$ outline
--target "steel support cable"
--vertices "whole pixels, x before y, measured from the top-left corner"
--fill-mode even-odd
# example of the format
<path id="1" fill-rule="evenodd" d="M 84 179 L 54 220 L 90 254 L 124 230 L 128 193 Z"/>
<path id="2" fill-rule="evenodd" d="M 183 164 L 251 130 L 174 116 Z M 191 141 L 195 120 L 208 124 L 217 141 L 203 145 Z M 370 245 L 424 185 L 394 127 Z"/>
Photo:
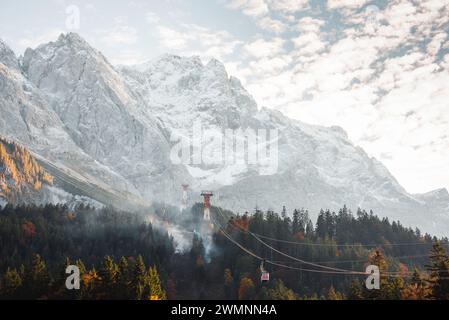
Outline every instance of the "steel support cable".
<path id="1" fill-rule="evenodd" d="M 287 254 L 271 246 L 256 236 L 255 234 L 248 230 L 241 229 L 243 232 L 248 233 L 255 238 L 255 239 L 268 248 L 276 252 L 281 255 L 293 260 L 297 261 L 303 264 L 312 266 L 328 270 L 340 272 L 355 272 L 349 270 L 338 268 L 331 267 L 322 265 L 297 258 Z M 222 213 L 220 208 L 218 208 L 222 217 L 226 218 L 223 213 Z M 362 274 L 366 274 L 364 273 L 359 273 Z"/>
<path id="2" fill-rule="evenodd" d="M 261 261 L 264 261 L 269 264 L 283 268 L 300 271 L 316 273 L 336 275 L 365 275 L 363 276 L 369 275 L 369 273 L 363 272 L 351 271 L 349 270 L 345 272 L 333 271 L 310 269 L 294 267 L 266 259 L 264 259 L 251 251 L 232 238 L 220 225 L 219 228 L 223 235 L 229 240 L 236 245 L 241 249 L 253 257 Z M 400 278 L 409 277 L 407 278 L 413 277 L 413 275 L 409 275 L 398 272 L 394 273 L 385 272 L 380 275 L 391 277 L 395 277 Z M 446 279 L 445 277 L 440 279 Z"/>
<path id="3" fill-rule="evenodd" d="M 294 245 L 313 246 L 317 246 L 340 247 L 379 247 L 386 246 L 384 247 L 393 246 L 406 246 L 425 245 L 432 246 L 432 243 L 424 243 L 420 242 L 414 243 L 403 243 L 381 244 L 336 244 L 314 243 L 304 243 L 298 242 L 279 239 L 274 238 L 263 235 L 257 234 L 260 237 L 265 239 L 274 241 L 282 243 L 292 244 Z M 449 245 L 449 244 L 441 244 L 447 246 Z"/>
<path id="4" fill-rule="evenodd" d="M 213 221 L 219 228 L 222 234 L 229 240 L 236 245 L 241 249 L 255 258 L 270 264 L 276 266 L 289 269 L 301 271 L 317 273 L 333 274 L 350 275 L 366 275 L 366 272 L 361 272 L 346 270 L 342 271 L 334 270 L 330 271 L 322 270 L 310 269 L 294 267 L 275 262 L 268 259 L 264 259 L 243 246 L 239 242 L 234 239 L 224 230 L 222 226 L 215 221 Z"/>
<path id="5" fill-rule="evenodd" d="M 303 264 L 311 265 L 317 267 L 325 269 L 334 271 L 334 273 L 343 274 L 345 273 L 352 274 L 366 275 L 366 273 L 364 272 L 348 270 L 339 268 L 335 268 L 321 265 L 317 263 L 306 261 L 289 255 L 281 251 L 274 248 L 256 236 L 255 234 L 248 230 L 246 230 L 241 227 L 237 225 L 236 227 L 242 231 L 240 232 L 248 233 L 261 243 L 269 248 L 282 255 Z M 404 275 L 400 272 L 386 272 L 382 274 L 393 277 L 398 276 L 402 276 L 407 277 L 407 275 Z M 222 212 L 220 208 L 218 208 L 222 217 L 227 219 Z M 283 265 L 287 268 L 294 269 L 294 267 Z M 270 263 L 276 265 L 276 262 L 270 261 Z M 221 225 L 220 229 L 223 231 Z M 299 267 L 298 270 L 302 270 Z M 320 270 L 315 270 L 318 271 Z"/>
<path id="6" fill-rule="evenodd" d="M 365 262 L 368 260 L 366 259 L 359 259 L 355 260 L 335 260 L 321 261 L 317 261 L 317 263 L 322 264 L 331 264 L 336 263 L 334 264 L 354 263 L 360 263 Z M 388 256 L 395 259 L 417 259 L 429 257 L 429 255 L 428 254 L 422 254 L 424 255 L 419 255 L 399 256 Z M 281 263 L 286 261 L 273 261 L 275 262 L 279 262 Z"/>

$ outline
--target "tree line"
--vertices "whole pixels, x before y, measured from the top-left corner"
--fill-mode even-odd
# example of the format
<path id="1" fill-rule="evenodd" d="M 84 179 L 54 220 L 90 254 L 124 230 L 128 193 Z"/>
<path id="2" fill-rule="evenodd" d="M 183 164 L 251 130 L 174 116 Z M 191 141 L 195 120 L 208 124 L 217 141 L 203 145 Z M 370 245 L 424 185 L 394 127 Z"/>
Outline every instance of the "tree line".
<path id="1" fill-rule="evenodd" d="M 202 232 L 202 205 L 198 204 L 183 212 L 171 207 L 155 207 L 139 213 L 121 212 L 111 208 L 97 209 L 81 205 L 72 210 L 63 205 L 29 206 L 7 206 L 0 209 L 0 298 L 5 299 L 11 298 L 44 299 L 449 299 L 449 259 L 445 250 L 449 244 L 446 238 L 437 238 L 403 226 L 399 222 L 377 217 L 373 212 L 358 210 L 354 216 L 345 206 L 337 212 L 322 210 L 314 224 L 307 210 L 295 209 L 289 214 L 285 208 L 280 212 L 255 210 L 251 214 L 238 215 L 212 206 L 211 213 L 216 224 L 209 240 Z M 287 258 L 277 251 L 305 260 L 349 270 L 364 271 L 368 264 L 378 265 L 381 271 L 381 290 L 366 290 L 364 283 L 366 277 L 358 275 L 317 273 L 301 271 L 306 265 Z M 191 235 L 189 249 L 177 250 L 176 242 L 163 227 L 159 228 L 149 222 L 148 216 L 157 217 L 168 226 L 175 226 Z M 218 224 L 236 241 L 259 256 L 293 268 L 265 265 L 271 280 L 267 284 L 260 281 L 260 261 L 247 254 L 225 237 Z M 81 272 L 81 289 L 70 291 L 65 288 L 65 267 L 70 264 L 76 264 Z M 266 245 L 252 237 L 251 233 L 259 235 Z"/>

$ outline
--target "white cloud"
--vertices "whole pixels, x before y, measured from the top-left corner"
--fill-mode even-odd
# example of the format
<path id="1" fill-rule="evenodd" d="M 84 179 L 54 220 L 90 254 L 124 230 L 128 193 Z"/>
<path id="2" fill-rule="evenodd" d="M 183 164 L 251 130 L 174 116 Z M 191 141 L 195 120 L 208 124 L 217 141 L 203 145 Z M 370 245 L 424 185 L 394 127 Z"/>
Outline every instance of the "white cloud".
<path id="1" fill-rule="evenodd" d="M 265 57 L 261 59 L 250 62 L 249 66 L 253 74 L 257 74 L 261 76 L 268 77 L 268 76 L 277 74 L 285 69 L 292 61 L 292 57 L 288 55 L 277 55 L 277 56 L 270 58 Z"/>
<path id="2" fill-rule="evenodd" d="M 309 7 L 309 0 L 270 0 L 270 8 L 277 11 L 292 13 L 299 11 L 310 8 Z"/>
<path id="3" fill-rule="evenodd" d="M 257 58 L 268 57 L 272 57 L 279 54 L 284 51 L 283 46 L 286 41 L 281 38 L 273 38 L 269 40 L 259 39 L 245 45 L 244 47 L 245 51 L 253 57 Z"/>
<path id="4" fill-rule="evenodd" d="M 267 14 L 269 10 L 268 6 L 265 0 L 231 0 L 226 4 L 227 8 L 228 8 L 236 10 L 237 9 L 242 11 L 245 15 L 256 17 Z"/>
<path id="5" fill-rule="evenodd" d="M 352 139 L 371 154 L 381 159 L 408 190 L 414 192 L 421 192 L 449 185 L 449 179 L 438 176 L 438 172 L 449 172 L 449 141 L 447 130 L 449 126 L 449 114 L 447 110 L 449 71 L 449 57 L 445 57 L 439 62 L 438 55 L 447 44 L 448 34 L 443 27 L 448 21 L 448 4 L 427 1 L 414 3 L 402 0 L 396 0 L 389 3 L 385 9 L 376 13 L 376 19 L 372 19 L 372 12 L 364 11 L 352 14 L 346 18 L 351 27 L 344 29 L 339 40 L 327 43 L 322 23 L 312 24 L 298 23 L 297 30 L 301 30 L 299 35 L 292 39 L 297 50 L 295 73 L 284 78 L 283 86 L 289 82 L 296 84 L 296 93 L 287 86 L 283 89 L 284 96 L 274 99 L 264 98 L 272 103 L 281 102 L 281 109 L 299 119 L 317 124 L 340 125 L 348 131 Z M 333 8 L 360 8 L 364 3 L 358 2 L 330 2 Z M 273 84 L 283 77 L 267 80 Z M 301 52 L 311 42 L 310 50 Z M 304 54 L 310 54 L 310 58 L 304 58 Z M 367 22 L 377 23 L 374 27 Z M 327 46 L 319 45 L 321 40 Z"/>
<path id="6" fill-rule="evenodd" d="M 369 0 L 328 0 L 327 3 L 327 7 L 330 9 L 354 9 L 359 8 L 366 4 Z"/>
<path id="7" fill-rule="evenodd" d="M 204 57 L 212 57 L 223 60 L 229 55 L 233 53 L 236 47 L 243 42 L 236 39 L 233 35 L 226 31 L 220 30 L 216 31 L 196 24 L 179 22 L 175 25 L 171 25 L 164 23 L 162 19 L 156 14 L 152 12 L 148 12 L 146 16 L 147 21 L 162 50 L 174 51 L 184 55 L 200 55 Z"/>
<path id="8" fill-rule="evenodd" d="M 258 20 L 257 24 L 263 29 L 267 31 L 274 32 L 272 33 L 278 34 L 282 33 L 286 31 L 288 27 L 288 25 L 281 21 L 267 16 Z"/>
<path id="9" fill-rule="evenodd" d="M 449 172 L 449 150 L 449 138 L 446 132 L 449 125 L 449 115 L 447 109 L 449 62 L 449 53 L 441 60 L 442 49 L 449 49 L 447 24 L 449 20 L 449 2 L 426 0 L 421 1 L 391 0 L 381 6 L 367 0 L 327 0 L 327 10 L 337 10 L 341 13 L 344 25 L 333 26 L 326 24 L 326 16 L 315 13 L 298 18 L 290 12 L 309 10 L 308 1 L 234 1 L 230 8 L 243 10 L 260 28 L 273 32 L 259 35 L 257 39 L 242 47 L 249 61 L 231 65 L 244 79 L 246 86 L 260 104 L 282 110 L 292 116 L 308 122 L 325 125 L 340 125 L 347 130 L 351 138 L 371 154 L 383 160 L 409 191 L 418 192 L 449 185 L 449 177 L 443 178 L 437 172 Z M 288 46 L 289 41 L 294 49 Z"/>
<path id="10" fill-rule="evenodd" d="M 316 33 L 320 32 L 321 27 L 324 25 L 324 20 L 314 18 L 307 16 L 298 20 L 296 24 L 295 29 L 296 31 L 305 32 L 314 32 Z"/>
<path id="11" fill-rule="evenodd" d="M 159 43 L 168 49 L 183 49 L 187 47 L 188 41 L 192 39 L 192 35 L 187 32 L 179 31 L 169 27 L 162 25 L 155 26 L 155 31 L 157 32 Z"/>

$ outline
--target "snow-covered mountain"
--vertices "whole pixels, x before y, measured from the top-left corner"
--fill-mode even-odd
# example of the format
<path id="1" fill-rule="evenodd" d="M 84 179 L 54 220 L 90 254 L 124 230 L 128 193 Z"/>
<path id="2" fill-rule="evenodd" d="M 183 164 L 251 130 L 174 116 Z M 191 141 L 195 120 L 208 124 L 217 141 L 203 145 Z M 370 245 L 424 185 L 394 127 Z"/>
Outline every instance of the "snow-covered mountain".
<path id="1" fill-rule="evenodd" d="M 445 189 L 422 195 L 409 195 L 382 164 L 351 143 L 342 128 L 313 126 L 289 118 L 278 112 L 265 108 L 260 109 L 238 79 L 229 76 L 220 61 L 212 60 L 205 64 L 197 57 L 182 57 L 166 55 L 150 63 L 133 67 L 113 67 L 106 58 L 77 35 L 72 33 L 60 36 L 58 40 L 26 51 L 23 58 L 18 59 L 4 43 L 0 42 L 0 135 L 19 141 L 54 168 L 85 182 L 122 197 L 123 201 L 149 203 L 153 201 L 179 203 L 182 183 L 189 183 L 192 201 L 200 200 L 199 191 L 203 189 L 215 190 L 213 203 L 239 212 L 250 211 L 255 207 L 279 210 L 284 205 L 291 209 L 301 207 L 308 208 L 314 215 L 322 208 L 337 209 L 345 204 L 354 210 L 358 207 L 373 209 L 376 214 L 400 220 L 405 224 L 436 234 L 449 234 L 449 195 Z M 195 154 L 199 137 L 193 133 L 195 125 L 200 123 L 202 131 L 223 138 L 224 154 L 233 151 L 232 143 L 236 137 L 223 135 L 224 129 L 241 130 L 276 129 L 279 137 L 276 141 L 279 155 L 275 171 L 268 173 L 263 171 L 265 163 L 251 164 L 230 161 L 201 163 L 189 162 L 178 163 L 173 161 L 173 149 L 177 142 L 173 137 L 182 137 L 192 144 L 191 152 Z"/>

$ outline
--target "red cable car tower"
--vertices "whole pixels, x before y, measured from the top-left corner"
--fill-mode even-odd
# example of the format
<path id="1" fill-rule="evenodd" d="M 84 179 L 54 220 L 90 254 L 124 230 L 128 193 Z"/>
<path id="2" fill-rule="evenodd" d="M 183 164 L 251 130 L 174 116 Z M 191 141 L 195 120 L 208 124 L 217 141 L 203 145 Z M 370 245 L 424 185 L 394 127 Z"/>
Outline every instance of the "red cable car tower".
<path id="1" fill-rule="evenodd" d="M 210 199 L 213 195 L 214 194 L 210 191 L 203 191 L 200 195 L 204 197 L 204 213 L 203 220 L 206 221 L 210 221 Z"/>

